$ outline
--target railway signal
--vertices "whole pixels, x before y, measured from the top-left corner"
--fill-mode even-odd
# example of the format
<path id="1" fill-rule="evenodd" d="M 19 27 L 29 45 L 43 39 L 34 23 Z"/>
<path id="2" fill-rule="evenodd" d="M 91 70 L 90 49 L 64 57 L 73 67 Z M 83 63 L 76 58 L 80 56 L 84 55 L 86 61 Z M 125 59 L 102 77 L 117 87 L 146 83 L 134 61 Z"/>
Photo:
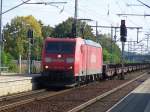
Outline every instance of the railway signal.
<path id="1" fill-rule="evenodd" d="M 121 20 L 120 33 L 121 38 L 121 42 L 126 42 L 127 38 L 126 40 L 127 33 L 127 29 L 125 24 L 125 20 Z"/>
<path id="2" fill-rule="evenodd" d="M 122 43 L 122 47 L 121 60 L 122 68 L 122 72 L 120 76 L 120 79 L 124 80 L 125 76 L 124 75 L 124 48 L 126 40 L 127 33 L 127 29 L 125 24 L 125 20 L 121 20 L 120 33 L 120 37 L 122 38 L 120 38 Z"/>
<path id="3" fill-rule="evenodd" d="M 33 39 L 33 30 L 31 29 L 29 29 L 27 33 L 27 37 Z"/>

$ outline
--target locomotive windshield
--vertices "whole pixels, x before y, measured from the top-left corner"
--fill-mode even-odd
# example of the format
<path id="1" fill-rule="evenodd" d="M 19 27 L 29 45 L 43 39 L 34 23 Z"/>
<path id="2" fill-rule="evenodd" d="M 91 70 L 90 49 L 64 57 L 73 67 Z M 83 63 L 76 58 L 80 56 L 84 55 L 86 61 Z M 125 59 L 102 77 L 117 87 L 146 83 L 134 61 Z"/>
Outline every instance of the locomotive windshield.
<path id="1" fill-rule="evenodd" d="M 66 42 L 62 41 L 64 42 L 47 42 L 46 45 L 46 53 L 60 53 L 73 54 L 75 50 L 75 42 Z"/>

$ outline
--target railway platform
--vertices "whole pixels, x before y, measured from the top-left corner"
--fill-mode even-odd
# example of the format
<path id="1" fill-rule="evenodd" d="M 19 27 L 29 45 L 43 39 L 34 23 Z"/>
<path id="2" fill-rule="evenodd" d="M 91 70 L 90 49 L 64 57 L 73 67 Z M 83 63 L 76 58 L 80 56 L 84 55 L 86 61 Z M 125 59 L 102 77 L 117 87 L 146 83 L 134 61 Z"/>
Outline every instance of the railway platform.
<path id="1" fill-rule="evenodd" d="M 106 112 L 150 112 L 150 78 L 148 79 L 139 86 L 124 98 L 115 105 L 110 109 Z"/>
<path id="2" fill-rule="evenodd" d="M 39 74 L 24 75 L 20 74 L 10 74 L 6 75 L 1 75 L 0 78 L 0 96 L 10 95 L 12 94 L 24 92 L 36 89 L 36 81 L 35 81 L 37 77 L 38 79 L 39 75 Z"/>

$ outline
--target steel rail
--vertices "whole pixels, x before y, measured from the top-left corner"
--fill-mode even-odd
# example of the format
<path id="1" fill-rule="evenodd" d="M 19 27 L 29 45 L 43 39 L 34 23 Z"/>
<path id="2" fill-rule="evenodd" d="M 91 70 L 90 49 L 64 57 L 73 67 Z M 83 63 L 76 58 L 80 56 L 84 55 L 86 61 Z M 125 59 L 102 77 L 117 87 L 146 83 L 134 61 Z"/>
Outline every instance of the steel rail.
<path id="1" fill-rule="evenodd" d="M 17 107 L 18 106 L 24 105 L 32 102 L 41 100 L 46 98 L 53 97 L 57 95 L 59 95 L 70 91 L 75 89 L 84 87 L 87 85 L 84 85 L 74 88 L 63 90 L 58 92 L 48 93 L 43 95 L 37 96 L 30 98 L 20 101 L 18 101 L 8 104 L 1 106 L 0 107 L 0 111 L 2 111 Z"/>
<path id="2" fill-rule="evenodd" d="M 43 89 L 39 90 L 29 91 L 27 92 L 19 93 L 11 95 L 5 96 L 0 97 L 0 102 L 14 99 L 19 98 L 25 96 L 30 96 L 28 95 L 36 94 L 46 91 L 45 89 Z"/>
<path id="3" fill-rule="evenodd" d="M 77 112 L 91 105 L 96 102 L 109 95 L 117 91 L 126 86 L 140 78 L 146 75 L 147 73 L 148 72 L 144 73 L 136 78 L 125 83 L 109 91 L 104 93 L 104 94 L 98 96 L 82 104 L 68 111 L 69 112 Z"/>

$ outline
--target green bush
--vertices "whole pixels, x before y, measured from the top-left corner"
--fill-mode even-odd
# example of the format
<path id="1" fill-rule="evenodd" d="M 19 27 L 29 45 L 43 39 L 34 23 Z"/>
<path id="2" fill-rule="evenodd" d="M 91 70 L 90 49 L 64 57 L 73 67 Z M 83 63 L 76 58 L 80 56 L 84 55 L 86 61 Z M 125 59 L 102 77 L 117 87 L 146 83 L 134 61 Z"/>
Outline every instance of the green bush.
<path id="1" fill-rule="evenodd" d="M 14 59 L 10 54 L 11 53 L 7 53 L 3 51 L 2 54 L 2 67 L 8 67 L 8 70 L 12 72 L 17 72 L 18 70 L 18 68 L 16 64 L 11 61 Z"/>
<path id="2" fill-rule="evenodd" d="M 18 72 L 18 68 L 16 64 L 12 63 L 8 65 L 10 73 L 11 72 Z"/>

